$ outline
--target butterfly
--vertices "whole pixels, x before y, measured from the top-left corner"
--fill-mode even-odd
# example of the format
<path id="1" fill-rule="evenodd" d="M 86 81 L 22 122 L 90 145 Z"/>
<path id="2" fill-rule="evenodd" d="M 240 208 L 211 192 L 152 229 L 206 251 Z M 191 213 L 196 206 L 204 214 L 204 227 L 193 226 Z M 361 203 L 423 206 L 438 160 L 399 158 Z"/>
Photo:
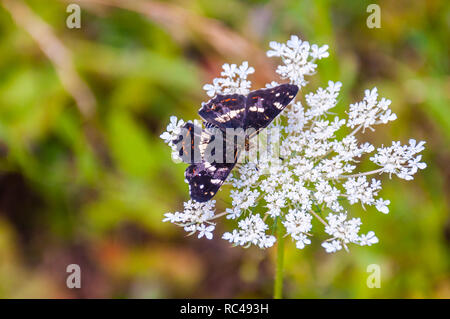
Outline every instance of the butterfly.
<path id="1" fill-rule="evenodd" d="M 249 130 L 253 136 L 269 125 L 293 99 L 298 91 L 298 86 L 291 84 L 283 84 L 276 87 L 252 91 L 246 96 L 238 94 L 218 95 L 202 105 L 198 112 L 204 121 L 204 130 L 193 123 L 188 122 L 182 128 L 182 132 L 173 142 L 178 147 L 180 159 L 191 165 L 185 170 L 185 177 L 188 184 L 191 198 L 198 202 L 205 202 L 213 198 L 227 178 L 234 167 L 242 150 L 245 146 L 245 142 L 249 137 Z M 233 131 L 233 136 L 229 133 Z"/>

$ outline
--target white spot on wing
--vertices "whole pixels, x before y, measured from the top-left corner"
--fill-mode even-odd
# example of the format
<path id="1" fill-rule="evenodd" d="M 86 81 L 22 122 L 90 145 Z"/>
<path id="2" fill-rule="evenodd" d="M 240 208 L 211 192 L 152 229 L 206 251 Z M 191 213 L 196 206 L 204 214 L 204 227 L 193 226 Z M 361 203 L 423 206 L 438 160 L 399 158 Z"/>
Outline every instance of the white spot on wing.
<path id="1" fill-rule="evenodd" d="M 254 112 L 258 111 L 257 112 L 263 113 L 264 112 L 264 108 L 262 107 L 253 106 L 249 108 L 250 111 Z"/>
<path id="2" fill-rule="evenodd" d="M 278 102 L 274 102 L 274 106 L 278 109 L 282 109 L 283 107 L 283 105 L 282 104 Z"/>

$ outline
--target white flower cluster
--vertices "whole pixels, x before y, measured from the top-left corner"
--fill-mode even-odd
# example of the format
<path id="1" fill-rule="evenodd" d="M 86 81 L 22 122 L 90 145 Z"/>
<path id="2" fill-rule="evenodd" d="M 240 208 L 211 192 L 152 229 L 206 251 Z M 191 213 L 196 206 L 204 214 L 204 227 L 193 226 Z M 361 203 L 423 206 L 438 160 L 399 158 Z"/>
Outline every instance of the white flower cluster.
<path id="1" fill-rule="evenodd" d="M 253 67 L 249 67 L 246 60 L 243 64 L 238 67 L 236 64 L 224 64 L 222 68 L 224 69 L 221 73 L 222 78 L 215 78 L 212 84 L 207 84 L 202 88 L 206 91 L 208 96 L 213 97 L 218 94 L 232 94 L 236 93 L 238 94 L 247 95 L 251 86 L 251 81 L 247 80 L 248 75 L 254 73 L 255 71 Z"/>
<path id="2" fill-rule="evenodd" d="M 227 240 L 235 245 L 239 245 L 249 247 L 251 244 L 256 245 L 261 248 L 266 248 L 271 247 L 275 243 L 276 239 L 273 235 L 266 235 L 266 232 L 269 227 L 261 218 L 259 215 L 252 215 L 238 222 L 238 230 L 234 229 L 232 233 L 227 232 L 223 235 L 223 239 Z"/>
<path id="3" fill-rule="evenodd" d="M 295 209 L 290 209 L 288 213 L 285 216 L 285 221 L 283 221 L 283 224 L 286 228 L 287 233 L 291 235 L 292 239 L 296 241 L 297 248 L 302 249 L 307 245 L 311 243 L 311 241 L 308 237 L 309 233 L 308 233 L 312 228 L 312 215 L 301 210 Z"/>
<path id="4" fill-rule="evenodd" d="M 212 232 L 215 228 L 215 224 L 211 223 L 210 221 L 215 218 L 215 208 L 214 210 L 215 203 L 215 199 L 204 203 L 200 203 L 190 200 L 184 203 L 184 212 L 166 213 L 163 222 L 169 221 L 170 222 L 178 225 L 184 227 L 184 230 L 191 235 L 198 232 L 198 239 L 204 236 L 209 239 L 213 238 Z"/>
<path id="5" fill-rule="evenodd" d="M 370 232 L 366 235 L 358 235 L 362 221 L 358 218 L 354 218 L 347 220 L 347 213 L 341 213 L 339 214 L 330 214 L 327 218 L 328 223 L 325 227 L 325 232 L 333 237 L 322 243 L 322 247 L 324 247 L 328 253 L 334 252 L 342 249 L 343 246 L 348 251 L 347 244 L 350 243 L 356 243 L 360 245 L 367 245 L 369 246 L 378 242 L 378 239 L 373 231 Z"/>
<path id="6" fill-rule="evenodd" d="M 374 155 L 371 159 L 374 163 L 382 167 L 382 171 L 390 174 L 394 174 L 403 179 L 408 180 L 412 180 L 415 173 L 420 169 L 426 168 L 426 164 L 424 162 L 420 162 L 422 158 L 422 155 L 414 156 L 423 150 L 424 150 L 425 141 L 422 141 L 417 144 L 414 139 L 409 139 L 409 145 L 403 145 L 399 142 L 392 142 L 392 146 L 378 148 L 378 153 Z"/>
<path id="7" fill-rule="evenodd" d="M 172 151 L 171 156 L 172 154 L 172 159 L 177 162 L 180 161 L 179 152 L 178 154 L 177 148 L 173 141 L 178 137 L 181 132 L 181 128 L 185 123 L 182 119 L 178 120 L 176 116 L 171 116 L 170 118 L 170 122 L 167 127 L 165 132 L 159 136 L 170 147 L 171 147 Z"/>
<path id="8" fill-rule="evenodd" d="M 282 79 L 289 79 L 292 83 L 302 87 L 306 85 L 308 81 L 305 81 L 305 75 L 313 75 L 318 65 L 313 62 L 329 56 L 328 49 L 328 45 L 325 45 L 319 48 L 316 44 L 310 45 L 309 42 L 300 40 L 297 36 L 293 35 L 290 40 L 288 40 L 286 44 L 272 41 L 269 45 L 271 49 L 266 53 L 270 57 L 282 57 L 283 65 L 278 65 L 276 72 L 280 75 Z"/>
<path id="9" fill-rule="evenodd" d="M 277 239 L 268 233 L 280 218 L 286 234 L 291 237 L 297 248 L 302 249 L 311 243 L 313 217 L 323 224 L 325 233 L 331 236 L 321 244 L 325 251 L 331 253 L 343 249 L 348 250 L 348 244 L 370 245 L 377 243 L 378 239 L 373 231 L 360 235 L 361 219 L 348 217 L 348 206 L 360 203 L 363 207 L 372 206 L 386 215 L 389 211 L 389 201 L 379 197 L 382 182 L 374 178 L 368 179 L 369 175 L 387 173 L 408 180 L 419 170 L 426 167 L 418 153 L 424 150 L 424 142 L 409 141 L 409 146 L 394 142 L 391 147 L 380 147 L 369 159 L 379 168 L 364 172 L 355 172 L 357 165 L 366 155 L 375 152 L 375 147 L 369 143 L 359 142 L 355 135 L 359 131 L 364 132 L 366 128 L 373 130 L 374 125 L 387 123 L 396 119 L 396 115 L 389 109 L 390 101 L 384 98 L 379 99 L 377 89 L 366 90 L 363 101 L 350 105 L 347 121 L 338 117 L 330 118 L 330 110 L 336 106 L 342 83 L 329 81 L 327 87 L 305 95 L 302 102 L 300 94 L 267 129 L 272 142 L 277 142 L 276 147 L 270 146 L 270 150 L 236 167 L 227 182 L 232 186 L 231 193 L 232 205 L 221 214 L 213 215 L 214 201 L 201 204 L 188 201 L 184 213 L 166 214 L 165 220 L 183 226 L 188 233 L 198 232 L 200 237 L 212 237 L 213 224 L 208 224 L 209 220 L 224 216 L 229 219 L 237 220 L 238 228 L 221 236 L 232 244 L 246 247 L 253 244 L 261 248 L 271 247 Z M 271 41 L 268 56 L 282 57 L 283 64 L 277 70 L 281 77 L 299 86 L 306 85 L 305 77 L 314 73 L 317 66 L 314 61 L 328 56 L 327 46 L 318 47 L 293 36 L 285 45 Z M 226 64 L 221 78 L 214 80 L 212 84 L 203 87 L 211 97 L 217 94 L 248 94 L 251 82 L 246 77 L 255 70 L 245 62 L 240 66 Z M 171 117 L 171 123 L 161 137 L 170 144 L 182 122 Z M 343 138 L 336 138 L 336 132 L 342 129 L 350 130 Z M 267 86 L 275 86 L 275 81 Z"/>
<path id="10" fill-rule="evenodd" d="M 394 121 L 397 117 L 389 108 L 391 101 L 384 98 L 377 102 L 378 95 L 376 87 L 371 90 L 366 90 L 364 100 L 360 102 L 350 105 L 349 118 L 347 125 L 352 128 L 361 126 L 363 128 L 363 132 L 367 128 L 373 128 L 370 126 L 377 124 L 385 124 L 390 121 Z"/>

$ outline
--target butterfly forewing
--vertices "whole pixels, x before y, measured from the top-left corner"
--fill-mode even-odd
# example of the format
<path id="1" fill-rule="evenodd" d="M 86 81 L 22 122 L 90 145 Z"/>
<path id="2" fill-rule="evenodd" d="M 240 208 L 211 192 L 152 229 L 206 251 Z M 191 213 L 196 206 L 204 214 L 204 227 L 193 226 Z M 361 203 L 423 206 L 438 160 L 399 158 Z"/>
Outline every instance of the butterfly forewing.
<path id="1" fill-rule="evenodd" d="M 207 103 L 203 104 L 199 111 L 199 115 L 206 121 L 218 127 L 223 130 L 227 128 L 236 128 L 243 127 L 245 117 L 246 101 L 245 96 L 237 94 L 233 94 L 229 95 L 218 95 Z"/>
<path id="2" fill-rule="evenodd" d="M 293 99 L 296 95 L 298 91 L 298 87 L 295 85 L 287 84 L 283 84 L 273 88 L 262 89 L 251 92 L 247 97 L 245 123 L 244 122 L 245 129 L 252 129 L 259 131 L 268 126 Z"/>

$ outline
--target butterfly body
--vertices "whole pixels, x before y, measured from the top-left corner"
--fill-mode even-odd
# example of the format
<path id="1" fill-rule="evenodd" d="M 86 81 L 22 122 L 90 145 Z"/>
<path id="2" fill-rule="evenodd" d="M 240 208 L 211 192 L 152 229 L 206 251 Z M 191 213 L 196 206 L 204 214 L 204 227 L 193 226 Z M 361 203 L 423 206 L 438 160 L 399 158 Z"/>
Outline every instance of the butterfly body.
<path id="1" fill-rule="evenodd" d="M 173 142 L 179 146 L 179 154 L 183 161 L 191 165 L 185 171 L 185 177 L 189 185 L 191 199 L 200 202 L 209 201 L 218 191 L 234 167 L 239 157 L 241 151 L 247 147 L 249 135 L 254 135 L 269 125 L 294 98 L 298 91 L 298 86 L 290 84 L 283 84 L 273 88 L 256 90 L 251 92 L 246 96 L 237 94 L 223 95 L 218 95 L 209 101 L 203 104 L 199 111 L 199 115 L 204 119 L 205 129 L 200 128 L 191 123 L 187 123 L 183 128 L 184 132 Z"/>

